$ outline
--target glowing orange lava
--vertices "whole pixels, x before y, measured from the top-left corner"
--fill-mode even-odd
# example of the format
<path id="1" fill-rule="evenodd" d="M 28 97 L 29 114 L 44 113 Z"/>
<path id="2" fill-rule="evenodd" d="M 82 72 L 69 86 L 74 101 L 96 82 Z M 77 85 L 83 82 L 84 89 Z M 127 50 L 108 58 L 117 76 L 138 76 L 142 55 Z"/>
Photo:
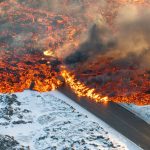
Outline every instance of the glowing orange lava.
<path id="1" fill-rule="evenodd" d="M 86 97 L 97 102 L 106 102 L 112 101 L 117 102 L 132 103 L 140 105 L 145 105 L 150 104 L 150 70 L 140 70 L 131 66 L 127 68 L 111 67 L 111 58 L 101 58 L 87 64 L 83 64 L 72 71 L 70 68 L 63 64 L 62 60 L 64 55 L 70 53 L 79 46 L 80 40 L 80 35 L 88 30 L 87 27 L 93 20 L 100 20 L 99 18 L 95 17 L 93 12 L 85 11 L 85 15 L 82 19 L 80 16 L 73 16 L 73 14 L 61 14 L 42 9 L 40 9 L 19 3 L 17 0 L 7 0 L 9 1 L 0 2 L 0 76 L 0 93 L 11 93 L 21 91 L 28 89 L 36 90 L 41 92 L 50 91 L 58 88 L 64 83 L 70 86 L 71 89 L 80 97 Z M 94 2 L 89 0 L 88 2 L 84 1 L 86 7 L 90 7 L 90 5 L 95 8 L 96 12 L 94 13 L 99 13 L 104 21 L 109 24 L 110 28 L 114 27 L 113 21 L 117 14 L 118 8 L 126 3 L 130 1 L 124 0 L 106 0 L 109 2 L 106 11 L 97 7 Z M 134 0 L 129 3 L 145 4 L 149 5 L 148 1 L 140 0 Z M 90 18 L 86 23 L 87 17 Z M 68 0 L 64 2 L 68 4 Z"/>

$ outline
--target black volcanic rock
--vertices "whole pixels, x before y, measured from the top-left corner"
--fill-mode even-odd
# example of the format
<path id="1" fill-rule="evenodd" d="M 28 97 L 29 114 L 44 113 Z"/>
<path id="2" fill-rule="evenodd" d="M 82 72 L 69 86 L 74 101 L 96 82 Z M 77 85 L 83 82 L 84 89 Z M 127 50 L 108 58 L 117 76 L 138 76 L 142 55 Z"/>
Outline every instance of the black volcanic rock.
<path id="1" fill-rule="evenodd" d="M 0 135 L 0 149 L 3 150 L 12 150 L 18 145 L 20 144 L 12 137 L 7 135 Z"/>

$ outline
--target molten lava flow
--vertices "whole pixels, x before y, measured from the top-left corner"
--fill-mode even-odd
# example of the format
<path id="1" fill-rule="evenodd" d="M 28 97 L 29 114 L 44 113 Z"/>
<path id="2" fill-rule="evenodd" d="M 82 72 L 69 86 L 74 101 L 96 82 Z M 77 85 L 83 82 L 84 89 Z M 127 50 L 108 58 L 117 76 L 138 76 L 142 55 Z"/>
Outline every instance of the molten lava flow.
<path id="1" fill-rule="evenodd" d="M 15 56 L 14 54 L 9 52 L 1 51 L 0 60 L 0 67 L 1 65 L 0 72 L 0 91 L 1 93 L 12 92 L 10 93 L 15 92 L 22 91 L 29 88 L 34 90 L 41 91 L 41 92 L 53 90 L 60 86 L 62 82 L 56 77 L 60 74 L 56 71 L 56 66 L 55 68 L 48 63 L 47 63 L 50 59 L 43 56 L 43 58 L 40 56 L 43 54 L 27 54 Z"/>
<path id="2" fill-rule="evenodd" d="M 78 32 L 82 32 L 84 24 L 82 20 L 81 21 L 83 26 L 77 26 L 73 25 L 80 22 L 80 21 L 66 15 L 60 15 L 51 11 L 47 11 L 39 8 L 32 7 L 31 3 L 35 3 L 27 0 L 25 4 L 23 4 L 18 0 L 7 0 L 9 1 L 0 2 L 0 82 L 0 92 L 4 93 L 9 92 L 13 92 L 22 91 L 25 89 L 31 89 L 36 90 L 41 92 L 45 91 L 49 91 L 55 89 L 60 86 L 62 82 L 60 80 L 58 76 L 60 75 L 58 66 L 60 62 L 59 62 L 57 56 L 56 58 L 58 52 L 61 53 L 60 48 L 64 52 L 65 49 L 69 49 L 69 46 L 75 47 L 73 46 L 78 44 L 76 42 L 79 36 Z M 70 44 L 68 47 L 66 46 L 69 42 Z"/>
<path id="3" fill-rule="evenodd" d="M 138 105 L 147 105 L 149 104 L 150 94 L 145 92 L 149 87 L 150 86 L 150 82 L 146 78 L 146 73 L 145 75 L 145 79 L 142 80 L 143 81 L 142 85 L 138 85 L 141 84 L 141 77 L 140 79 L 138 76 L 139 73 L 136 70 L 132 69 L 130 71 L 132 70 L 136 73 L 130 76 L 128 75 L 124 72 L 124 76 L 126 80 L 131 77 L 136 79 L 132 81 L 127 85 L 127 83 L 126 82 L 124 86 L 123 79 L 123 75 L 122 77 L 120 76 L 113 81 L 104 81 L 109 83 L 107 83 L 101 87 L 99 84 L 101 80 L 100 79 L 96 81 L 97 83 L 93 80 L 88 83 L 84 84 L 84 82 L 94 78 L 94 75 L 97 79 L 101 74 L 103 77 L 103 72 L 94 68 L 89 66 L 88 70 L 89 69 L 91 69 L 91 73 L 94 73 L 91 75 L 92 74 L 87 74 L 86 78 L 84 73 L 84 77 L 82 78 L 79 71 L 78 69 L 78 75 L 75 73 L 70 72 L 65 69 L 62 69 L 61 74 L 64 79 L 65 79 L 65 83 L 70 86 L 70 87 L 74 92 L 76 94 L 80 97 L 87 97 L 96 102 L 106 102 L 113 101 L 117 103 L 123 103 L 121 102 L 128 103 L 134 103 Z M 104 70 L 105 73 L 115 73 L 120 70 L 118 69 L 113 68 L 112 71 L 107 65 L 107 70 Z M 79 79 L 81 80 L 79 80 L 75 77 L 80 76 Z M 96 67 L 95 63 L 93 67 Z M 84 71 L 83 69 L 82 67 L 82 71 Z M 97 71 L 93 70 L 96 69 Z"/>
<path id="4" fill-rule="evenodd" d="M 71 72 L 66 71 L 68 70 L 63 70 L 61 73 L 62 77 L 65 79 L 66 85 L 67 83 L 70 87 L 75 93 L 76 94 L 78 95 L 76 96 L 83 97 L 87 97 L 97 102 L 108 102 L 109 100 L 107 96 L 103 96 L 100 94 L 95 92 L 97 91 L 95 89 L 91 89 L 86 86 L 86 85 L 79 81 L 75 78 L 75 75 L 71 74 Z"/>
<path id="5" fill-rule="evenodd" d="M 139 68 L 134 64 L 126 65 L 120 64 L 117 61 L 117 65 L 113 63 L 115 63 L 113 59 L 114 58 L 100 57 L 102 58 L 92 60 L 89 62 L 78 66 L 75 72 L 76 73 L 75 75 L 77 79 L 79 79 L 87 86 L 93 89 L 94 88 L 97 92 L 109 97 L 109 100 L 119 103 L 123 102 L 126 103 L 134 103 L 138 105 L 149 105 L 150 103 L 150 71 L 143 70 Z"/>
<path id="6" fill-rule="evenodd" d="M 111 58 L 104 57 L 99 59 L 95 58 L 95 62 L 90 62 L 83 64 L 78 69 L 73 68 L 73 71 L 64 68 L 60 69 L 61 59 L 79 47 L 81 38 L 81 33 L 88 32 L 88 27 L 97 22 L 103 21 L 108 24 L 113 31 L 116 31 L 114 24 L 118 11 L 124 4 L 129 3 L 146 6 L 150 6 L 148 1 L 144 0 L 106 0 L 107 4 L 107 7 L 101 7 L 101 5 L 97 5 L 97 0 L 88 0 L 82 1 L 81 10 L 76 14 L 77 11 L 72 10 L 72 6 L 70 11 L 63 13 L 63 11 L 60 12 L 48 10 L 48 5 L 45 9 L 37 7 L 38 2 L 29 0 L 8 0 L 6 1 L 0 2 L 0 93 L 9 93 L 22 91 L 28 88 L 42 92 L 53 90 L 59 87 L 63 84 L 61 77 L 63 77 L 65 81 L 79 97 L 87 97 L 97 102 L 107 102 L 111 100 L 115 102 L 136 103 L 134 104 L 143 105 L 150 104 L 150 71 L 137 69 L 136 65 L 123 68 L 119 66 L 113 66 Z M 69 4 L 73 2 L 69 0 L 66 0 L 64 8 Z M 84 14 L 81 18 L 82 10 Z M 31 3 L 35 3 L 35 5 L 30 5 Z"/>

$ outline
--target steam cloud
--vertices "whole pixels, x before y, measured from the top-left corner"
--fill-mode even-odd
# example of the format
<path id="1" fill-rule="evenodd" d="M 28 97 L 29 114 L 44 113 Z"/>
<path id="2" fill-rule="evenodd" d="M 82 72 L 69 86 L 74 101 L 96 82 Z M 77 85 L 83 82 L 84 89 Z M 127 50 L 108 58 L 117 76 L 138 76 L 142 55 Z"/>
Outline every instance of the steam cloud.
<path id="1" fill-rule="evenodd" d="M 97 54 L 104 54 L 112 49 L 116 44 L 114 39 L 112 38 L 111 37 L 111 32 L 107 29 L 109 28 L 103 27 L 102 28 L 98 27 L 95 23 L 95 25 L 93 25 L 90 31 L 88 40 L 80 45 L 79 49 L 76 50 L 75 53 L 72 54 L 65 59 L 65 61 L 67 64 L 71 64 L 76 63 L 83 62 L 87 60 L 88 60 L 88 58 L 92 56 L 92 57 Z"/>
<path id="2" fill-rule="evenodd" d="M 82 43 L 79 48 L 73 53 L 67 57 L 65 58 L 64 62 L 67 64 L 77 64 L 82 62 L 87 61 L 92 58 L 96 55 L 100 55 L 105 56 L 105 55 L 114 57 L 114 61 L 113 64 L 122 65 L 129 65 L 133 64 L 134 65 L 135 63 L 139 65 L 139 67 L 145 68 L 149 68 L 150 64 L 150 21 L 149 19 L 150 15 L 150 11 L 147 9 L 140 7 L 139 8 L 131 5 L 132 6 L 126 6 L 120 9 L 117 17 L 114 24 L 117 29 L 117 33 L 113 33 L 107 26 L 106 24 L 105 26 L 99 25 L 93 25 L 89 33 L 89 37 L 87 38 L 86 42 Z"/>

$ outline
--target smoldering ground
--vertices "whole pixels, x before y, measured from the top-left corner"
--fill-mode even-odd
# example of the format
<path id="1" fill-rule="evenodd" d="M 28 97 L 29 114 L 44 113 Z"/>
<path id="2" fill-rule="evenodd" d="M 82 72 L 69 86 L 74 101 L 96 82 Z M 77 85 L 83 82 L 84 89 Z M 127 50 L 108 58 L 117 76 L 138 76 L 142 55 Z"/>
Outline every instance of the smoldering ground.
<path id="1" fill-rule="evenodd" d="M 55 18 L 51 18 L 46 16 L 48 13 L 66 17 L 70 18 L 74 18 L 67 24 L 69 24 L 76 27 L 81 25 L 81 20 L 88 26 L 89 26 L 94 22 L 95 22 L 96 18 L 102 14 L 98 13 L 100 7 L 104 7 L 104 0 L 97 1 L 95 0 L 31 0 L 17 0 L 11 1 L 13 0 L 9 0 L 4 2 L 10 3 L 11 4 L 6 7 L 0 8 L 1 17 L 0 22 L 0 31 L 2 31 L 5 29 L 15 30 L 15 31 L 21 40 L 20 45 L 18 41 L 18 46 L 22 47 L 27 44 L 22 40 L 25 40 L 24 35 L 29 33 L 31 36 L 31 32 L 35 34 L 38 34 L 39 38 L 36 43 L 35 41 L 31 43 L 35 43 L 34 46 L 38 47 L 43 50 L 48 49 L 48 42 L 52 44 L 51 39 L 48 39 L 48 34 L 46 37 L 45 35 L 47 32 L 47 27 L 46 25 L 51 21 L 53 21 L 52 27 L 56 26 L 56 21 L 59 20 L 57 16 L 56 20 Z M 39 30 L 39 25 L 41 29 L 41 24 L 39 21 L 40 17 L 36 17 L 33 22 L 26 19 L 28 21 L 24 23 L 28 24 L 27 25 L 31 24 L 33 25 L 29 28 L 24 26 L 20 28 L 20 25 L 21 21 L 19 21 L 14 25 L 6 19 L 9 12 L 9 11 L 13 9 L 17 11 L 20 6 L 34 11 L 32 12 L 27 12 L 25 13 L 30 13 L 33 17 L 37 15 L 38 14 L 33 12 L 36 11 L 43 15 L 42 20 L 43 24 L 42 29 Z M 60 38 L 64 39 L 69 35 L 65 34 L 61 35 L 55 31 L 55 35 L 57 34 Z M 19 13 L 15 15 L 16 20 L 20 17 L 21 17 L 25 20 L 21 14 L 23 13 Z M 16 41 L 16 38 L 13 43 L 13 41 L 13 39 L 10 39 L 10 45 L 12 42 L 12 46 L 16 46 L 17 45 L 13 45 Z M 62 48 L 66 46 L 61 45 Z M 47 23 L 46 20 L 50 20 Z M 42 30 L 41 32 L 39 31 Z"/>
<path id="2" fill-rule="evenodd" d="M 112 65 L 118 65 L 123 67 L 124 66 L 136 65 L 141 68 L 149 68 L 150 64 L 150 23 L 149 16 L 150 18 L 150 13 L 149 9 L 142 7 L 139 8 L 131 5 L 132 6 L 126 6 L 120 9 L 118 15 L 115 20 L 115 26 L 117 30 L 115 33 L 111 31 L 107 25 L 103 26 L 96 24 L 98 25 L 93 25 L 93 26 L 90 30 L 89 35 L 87 39 L 84 43 L 81 43 L 79 48 L 75 50 L 75 52 L 65 58 L 64 62 L 67 64 L 72 65 L 77 65 L 86 62 L 90 59 L 94 59 L 94 57 L 98 55 L 102 56 L 113 57 L 114 61 L 112 61 Z M 130 14 L 129 12 L 130 9 Z"/>

